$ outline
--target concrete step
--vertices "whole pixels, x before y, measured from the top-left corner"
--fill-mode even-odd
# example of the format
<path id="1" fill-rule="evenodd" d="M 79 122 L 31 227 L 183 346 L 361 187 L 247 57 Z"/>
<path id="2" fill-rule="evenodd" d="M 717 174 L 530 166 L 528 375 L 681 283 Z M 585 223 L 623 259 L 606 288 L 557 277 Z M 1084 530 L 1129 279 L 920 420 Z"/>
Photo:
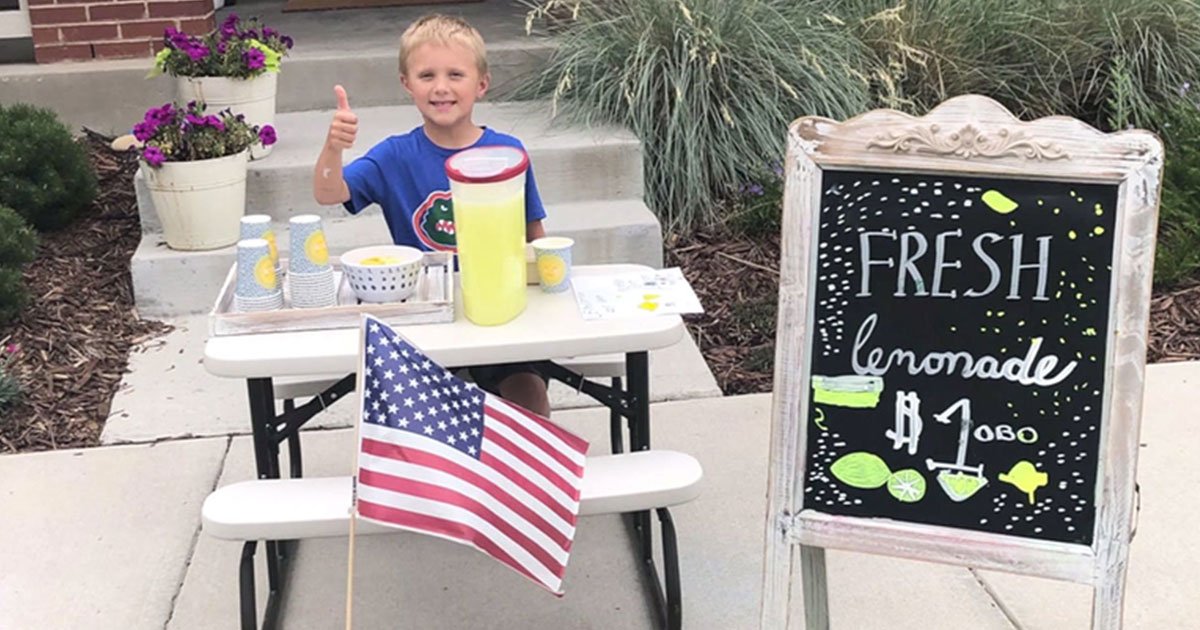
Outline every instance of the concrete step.
<path id="1" fill-rule="evenodd" d="M 175 99 L 175 79 L 164 76 L 147 79 L 153 61 L 148 58 L 74 63 L 0 65 L 0 104 L 28 103 L 53 109 L 68 126 L 75 129 L 85 126 L 110 135 L 126 134 L 148 109 Z M 332 89 L 337 83 L 345 86 L 354 107 L 383 106 L 411 102 L 399 82 L 396 44 L 403 27 L 397 27 L 394 38 L 385 43 L 373 38 L 367 48 L 355 47 L 355 37 L 347 37 L 344 48 L 334 49 L 327 45 L 307 45 L 300 38 L 291 56 L 285 59 L 277 88 L 277 112 L 291 112 L 330 107 L 335 103 Z M 544 43 L 529 39 L 504 41 L 488 48 L 493 87 L 488 97 L 494 99 L 504 98 L 516 85 L 520 77 L 543 65 L 551 49 Z"/>
<path id="2" fill-rule="evenodd" d="M 527 148 L 544 202 L 549 205 L 576 201 L 641 197 L 643 192 L 641 145 L 631 132 L 614 126 L 589 129 L 570 128 L 552 123 L 548 104 L 540 102 L 508 103 L 481 103 L 476 106 L 474 121 L 520 138 Z M 267 213 L 282 221 L 295 214 L 317 213 L 326 216 L 341 216 L 344 212 L 340 206 L 320 206 L 312 198 L 313 167 L 324 141 L 333 112 L 332 108 L 277 115 L 276 123 L 280 139 L 270 156 L 250 163 L 247 184 L 246 213 Z M 414 105 L 354 108 L 361 124 L 356 145 L 344 156 L 347 162 L 363 154 L 378 142 L 391 135 L 408 131 L 420 125 L 422 120 Z M 161 227 L 141 173 L 135 181 L 143 231 L 156 233 Z"/>
<path id="3" fill-rule="evenodd" d="M 149 442 L 175 438 L 249 433 L 245 383 L 241 380 L 216 377 L 205 371 L 202 361 L 208 326 L 207 315 L 191 315 L 167 320 L 176 328 L 165 336 L 149 341 L 131 351 L 127 372 L 114 398 L 101 438 L 103 444 Z M 651 402 L 720 397 L 721 392 L 699 349 L 688 334 L 674 345 L 650 352 Z M 316 417 L 307 428 L 352 427 L 354 404 L 351 397 Z M 551 407 L 556 410 L 598 406 L 595 401 L 557 382 L 552 382 L 550 390 Z M 607 385 L 609 379 L 597 379 Z"/>
<path id="4" fill-rule="evenodd" d="M 137 307 L 142 316 L 157 318 L 210 311 L 227 272 L 236 260 L 235 247 L 199 252 L 185 252 L 169 249 L 160 233 L 145 234 L 130 262 Z M 662 237 L 658 220 L 640 199 L 625 199 L 557 204 L 550 207 L 545 225 L 548 233 L 575 238 L 574 258 L 577 264 L 628 262 L 660 267 L 662 263 Z M 388 242 L 389 234 L 381 214 L 377 211 L 356 217 L 343 216 L 324 220 L 330 253 L 337 255 L 354 248 Z M 281 225 L 279 243 L 282 257 L 287 255 L 288 240 Z"/>

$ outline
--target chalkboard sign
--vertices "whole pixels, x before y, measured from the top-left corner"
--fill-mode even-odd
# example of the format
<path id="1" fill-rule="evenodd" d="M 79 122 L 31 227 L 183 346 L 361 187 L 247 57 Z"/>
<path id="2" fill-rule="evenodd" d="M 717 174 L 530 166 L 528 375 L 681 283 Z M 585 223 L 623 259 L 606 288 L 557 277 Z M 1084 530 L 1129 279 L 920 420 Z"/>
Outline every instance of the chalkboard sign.
<path id="1" fill-rule="evenodd" d="M 1117 186 L 859 171 L 825 172 L 816 232 L 815 317 L 810 343 L 812 397 L 809 411 L 804 505 L 831 514 L 887 518 L 1042 539 L 1091 544 L 1107 351 Z"/>
<path id="2" fill-rule="evenodd" d="M 795 121 L 789 131 L 784 211 L 762 628 L 828 627 L 823 548 L 842 548 L 1075 581 L 1095 586 L 1094 628 L 1120 627 L 1132 510 L 1162 149 L 1157 137 L 1137 129 L 1108 135 L 1065 116 L 1021 123 L 996 102 L 976 95 L 951 99 L 921 119 L 882 109 L 842 123 L 812 116 Z"/>

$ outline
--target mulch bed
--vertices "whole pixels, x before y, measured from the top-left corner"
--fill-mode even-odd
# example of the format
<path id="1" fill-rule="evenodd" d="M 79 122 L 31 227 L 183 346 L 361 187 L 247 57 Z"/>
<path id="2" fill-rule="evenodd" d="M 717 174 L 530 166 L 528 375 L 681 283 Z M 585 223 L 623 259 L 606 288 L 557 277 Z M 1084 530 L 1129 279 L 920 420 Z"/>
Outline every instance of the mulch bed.
<path id="1" fill-rule="evenodd" d="M 97 445 L 112 399 L 125 371 L 132 345 L 166 332 L 170 328 L 159 322 L 140 320 L 135 313 L 129 263 L 141 237 L 133 180 L 137 167 L 133 154 L 120 155 L 109 148 L 111 139 L 89 131 L 86 140 L 101 190 L 90 211 L 66 229 L 43 236 L 36 259 L 23 271 L 30 298 L 28 307 L 16 321 L 0 326 L 0 345 L 16 344 L 20 350 L 13 368 L 22 384 L 23 395 L 19 404 L 0 412 L 0 453 Z"/>
<path id="2" fill-rule="evenodd" d="M 15 407 L 0 412 L 0 453 L 96 445 L 133 346 L 171 330 L 163 323 L 137 319 L 128 264 L 141 236 L 133 183 L 136 164 L 133 154 L 118 154 L 109 149 L 110 138 L 88 131 L 86 140 L 100 181 L 100 193 L 91 212 L 67 229 L 44 237 L 36 259 L 24 272 L 32 300 L 20 319 L 0 328 L 0 347 L 15 342 L 21 349 L 14 369 L 23 383 L 24 397 Z M 714 229 L 667 239 L 667 265 L 681 267 L 707 309 L 705 314 L 686 317 L 687 325 L 725 395 L 771 392 L 780 242 L 777 235 L 752 238 Z M 1155 295 L 1152 302 L 1149 362 L 1200 359 L 1200 284 L 1200 280 Z"/>

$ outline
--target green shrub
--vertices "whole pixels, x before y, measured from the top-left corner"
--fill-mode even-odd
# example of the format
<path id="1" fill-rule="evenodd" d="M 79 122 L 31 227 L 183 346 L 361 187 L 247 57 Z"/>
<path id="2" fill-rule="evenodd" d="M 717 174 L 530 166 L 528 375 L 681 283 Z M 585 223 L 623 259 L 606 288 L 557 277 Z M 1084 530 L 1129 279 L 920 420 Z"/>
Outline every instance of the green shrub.
<path id="1" fill-rule="evenodd" d="M 0 205 L 0 266 L 18 266 L 32 261 L 35 255 L 38 240 L 35 232 L 20 215 L 11 209 Z"/>
<path id="2" fill-rule="evenodd" d="M 737 233 L 755 238 L 779 234 L 782 220 L 782 201 L 784 182 L 782 166 L 774 165 L 769 172 L 765 169 L 740 188 L 737 195 L 729 200 L 729 208 L 724 219 L 726 226 Z"/>
<path id="3" fill-rule="evenodd" d="M 866 65 L 865 51 L 836 18 L 812 9 L 817 3 L 799 3 L 788 0 L 545 0 L 534 4 L 530 22 L 558 7 L 567 7 L 576 18 L 558 23 L 553 30 L 557 46 L 548 64 L 516 93 L 519 98 L 551 98 L 556 111 L 582 124 L 618 124 L 630 128 L 642 142 L 646 199 L 668 229 L 686 228 L 718 220 L 717 200 L 732 194 L 772 162 L 782 161 L 786 126 L 797 117 L 812 114 L 843 118 L 862 111 L 869 104 L 868 85 L 860 70 Z"/>
<path id="4" fill-rule="evenodd" d="M 12 365 L 16 358 L 17 352 L 16 346 L 10 345 L 0 349 L 0 412 L 19 401 L 22 393 L 20 382 L 12 369 Z"/>
<path id="5" fill-rule="evenodd" d="M 1168 287 L 1188 278 L 1200 268 L 1200 109 L 1183 99 L 1176 99 L 1176 105 L 1163 116 L 1158 125 L 1166 148 L 1160 209 L 1160 221 L 1154 274 L 1155 284 L 1161 287 Z"/>
<path id="6" fill-rule="evenodd" d="M 921 114 L 949 97 L 973 92 L 993 97 L 1024 119 L 1056 114 L 1076 117 L 1102 129 L 1149 125 L 1159 108 L 1184 82 L 1200 76 L 1200 4 L 1193 0 L 933 0 L 903 2 L 899 0 L 835 0 L 835 9 L 873 54 L 872 66 L 866 71 L 879 104 Z"/>
<path id="7" fill-rule="evenodd" d="M 0 325 L 7 323 L 18 316 L 27 301 L 27 291 L 20 270 L 12 267 L 0 267 Z"/>
<path id="8" fill-rule="evenodd" d="M 23 104 L 0 106 L 0 204 L 15 209 L 35 228 L 41 231 L 61 228 L 90 206 L 96 194 L 96 179 L 84 148 L 76 143 L 67 127 L 60 122 L 52 111 Z"/>

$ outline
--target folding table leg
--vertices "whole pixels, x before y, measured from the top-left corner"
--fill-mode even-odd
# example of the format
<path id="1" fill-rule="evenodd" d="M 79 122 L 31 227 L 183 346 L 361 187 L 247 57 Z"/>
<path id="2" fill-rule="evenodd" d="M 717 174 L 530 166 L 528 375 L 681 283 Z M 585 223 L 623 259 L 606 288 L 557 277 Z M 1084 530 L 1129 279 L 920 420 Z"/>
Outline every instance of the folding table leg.
<path id="1" fill-rule="evenodd" d="M 665 599 L 666 611 L 666 630 L 680 630 L 682 623 L 682 600 L 677 539 L 672 517 L 667 508 L 658 508 L 656 511 L 661 525 L 664 575 L 666 595 Z"/>
<path id="2" fill-rule="evenodd" d="M 647 352 L 635 352 L 626 354 L 626 370 L 631 413 L 629 418 L 630 430 L 630 453 L 650 449 L 649 404 L 649 369 Z M 639 556 L 643 563 L 652 559 L 652 533 L 650 527 L 650 511 L 633 513 L 634 529 L 640 544 Z"/>
<path id="3" fill-rule="evenodd" d="M 638 560 L 642 568 L 642 577 L 650 605 L 654 613 L 659 627 L 665 630 L 680 630 L 682 623 L 682 599 L 677 538 L 672 516 L 667 508 L 655 508 L 659 520 L 662 538 L 662 579 L 660 583 L 658 569 L 653 555 L 642 556 L 643 542 L 649 539 L 649 532 L 640 528 L 640 523 L 637 518 L 641 513 L 628 514 L 632 541 L 639 556 Z"/>
<path id="4" fill-rule="evenodd" d="M 294 479 L 303 477 L 302 457 L 300 437 L 300 433 L 298 429 L 288 437 L 289 463 L 289 476 Z M 293 399 L 285 399 L 283 402 L 283 409 L 285 414 L 295 409 L 295 405 Z"/>
<path id="5" fill-rule="evenodd" d="M 279 479 L 280 474 L 278 445 L 272 439 L 276 418 L 272 378 L 254 378 L 247 380 L 248 393 L 256 466 L 259 479 Z M 287 541 L 267 541 L 265 546 L 267 551 L 265 558 L 268 574 L 269 593 L 262 626 L 263 630 L 270 630 L 275 627 L 280 610 L 287 574 L 287 555 L 290 549 Z M 248 542 L 244 545 L 240 571 L 243 627 L 255 628 L 254 624 L 246 627 L 247 613 L 253 623 L 255 608 L 253 595 L 254 583 L 253 557 L 257 544 Z"/>
<path id="6" fill-rule="evenodd" d="M 255 582 L 254 557 L 257 541 L 249 541 L 243 544 L 239 571 L 240 611 L 241 626 L 242 630 L 257 630 L 257 612 Z"/>
<path id="7" fill-rule="evenodd" d="M 621 425 L 622 415 L 614 408 L 610 408 L 610 432 L 611 452 L 614 454 L 619 454 L 623 452 L 623 430 Z M 622 379 L 618 377 L 611 378 L 611 386 L 614 391 L 623 391 Z"/>

